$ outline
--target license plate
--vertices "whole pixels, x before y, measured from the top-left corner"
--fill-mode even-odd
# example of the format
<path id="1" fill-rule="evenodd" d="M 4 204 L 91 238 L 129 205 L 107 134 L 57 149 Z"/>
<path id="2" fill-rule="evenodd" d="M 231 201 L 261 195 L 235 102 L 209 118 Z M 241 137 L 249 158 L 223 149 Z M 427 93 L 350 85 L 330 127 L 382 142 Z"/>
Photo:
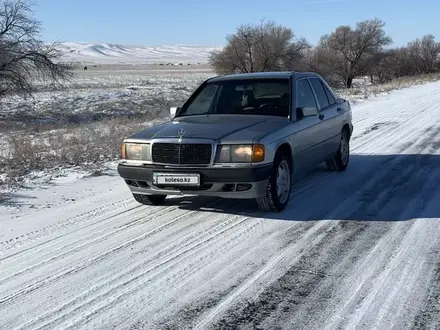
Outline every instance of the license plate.
<path id="1" fill-rule="evenodd" d="M 153 173 L 153 183 L 156 185 L 169 185 L 174 186 L 172 185 L 189 186 L 200 186 L 200 174 L 188 174 L 166 173 Z"/>

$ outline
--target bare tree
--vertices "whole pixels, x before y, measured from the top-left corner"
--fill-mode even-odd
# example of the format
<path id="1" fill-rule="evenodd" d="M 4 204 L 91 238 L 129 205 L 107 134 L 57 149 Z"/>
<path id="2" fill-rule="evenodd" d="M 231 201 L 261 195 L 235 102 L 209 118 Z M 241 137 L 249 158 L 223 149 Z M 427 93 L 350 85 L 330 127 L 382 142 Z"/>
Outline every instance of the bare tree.
<path id="1" fill-rule="evenodd" d="M 329 47 L 327 41 L 329 36 L 323 35 L 318 43 L 318 46 L 313 49 L 312 54 L 308 57 L 309 61 L 308 66 L 308 70 L 316 72 L 320 74 L 330 83 L 335 86 L 344 85 L 345 81 L 346 64 L 344 60 L 343 55 L 334 50 Z"/>
<path id="2" fill-rule="evenodd" d="M 338 74 L 344 81 L 347 88 L 351 88 L 353 79 L 360 74 L 365 73 L 369 62 L 368 56 L 380 52 L 386 46 L 392 43 L 392 39 L 386 35 L 383 29 L 385 23 L 376 18 L 376 19 L 358 22 L 355 29 L 345 25 L 338 27 L 332 34 L 323 36 L 318 46 L 328 53 L 329 64 L 338 70 Z"/>
<path id="3" fill-rule="evenodd" d="M 387 50 L 381 51 L 371 54 L 369 57 L 367 65 L 368 65 L 367 71 L 373 84 L 376 83 L 382 84 L 391 80 L 396 77 L 396 72 L 397 74 L 399 64 L 398 59 L 398 50 L 394 49 Z"/>
<path id="4" fill-rule="evenodd" d="M 266 22 L 263 20 L 259 25 L 243 25 L 238 28 L 235 34 L 228 36 L 226 46 L 221 50 L 212 53 L 209 59 L 210 64 L 215 70 L 219 74 L 256 72 L 269 71 L 278 71 L 288 69 L 293 69 L 301 66 L 306 53 L 310 46 L 306 40 L 302 38 L 296 38 L 292 30 L 288 28 L 270 21 Z"/>
<path id="5" fill-rule="evenodd" d="M 41 22 L 34 19 L 32 9 L 31 11 L 32 4 L 24 0 L 0 0 L 0 97 L 5 94 L 10 92 L 14 92 L 31 94 L 35 89 L 37 80 L 48 81 L 58 83 L 70 77 L 72 73 L 70 65 L 61 62 L 61 52 L 58 48 L 56 43 L 47 45 L 38 38 L 41 28 Z"/>
<path id="6" fill-rule="evenodd" d="M 440 71 L 440 43 L 435 41 L 434 37 L 431 35 L 425 35 L 423 37 L 410 42 L 406 46 L 388 50 L 388 51 L 375 54 L 374 59 L 371 64 L 370 70 L 370 74 L 376 76 L 379 83 L 381 83 L 391 79 L 405 76 L 409 76 L 432 73 Z"/>
<path id="7" fill-rule="evenodd" d="M 435 37 L 432 35 L 424 35 L 421 39 L 417 39 L 411 42 L 409 42 L 407 46 L 409 58 L 413 65 L 412 71 L 417 74 L 426 73 L 430 73 L 438 71 L 438 58 L 440 54 L 440 43 L 435 41 Z"/>

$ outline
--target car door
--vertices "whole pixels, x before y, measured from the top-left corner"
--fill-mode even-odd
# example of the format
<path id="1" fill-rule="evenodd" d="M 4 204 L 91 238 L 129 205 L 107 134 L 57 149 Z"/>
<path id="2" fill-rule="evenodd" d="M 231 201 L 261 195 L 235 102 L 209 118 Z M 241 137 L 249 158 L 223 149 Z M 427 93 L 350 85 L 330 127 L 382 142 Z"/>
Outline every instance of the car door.
<path id="1" fill-rule="evenodd" d="M 342 110 L 338 105 L 336 101 L 321 79 L 310 76 L 309 80 L 316 98 L 318 105 L 319 119 L 321 120 L 320 131 L 319 135 L 322 139 L 320 149 L 320 153 L 325 155 L 325 159 L 329 157 L 336 151 L 339 146 L 340 135 L 341 131 L 342 114 Z"/>
<path id="2" fill-rule="evenodd" d="M 292 116 L 294 133 L 291 138 L 291 142 L 293 149 L 296 169 L 301 171 L 308 168 L 313 167 L 322 162 L 324 158 L 324 156 L 319 149 L 319 144 L 322 139 L 320 136 L 320 127 L 322 122 L 317 115 L 298 118 L 297 113 L 297 109 L 303 107 L 318 107 L 312 88 L 307 78 L 298 78 L 293 87 L 293 95 L 294 95 Z"/>

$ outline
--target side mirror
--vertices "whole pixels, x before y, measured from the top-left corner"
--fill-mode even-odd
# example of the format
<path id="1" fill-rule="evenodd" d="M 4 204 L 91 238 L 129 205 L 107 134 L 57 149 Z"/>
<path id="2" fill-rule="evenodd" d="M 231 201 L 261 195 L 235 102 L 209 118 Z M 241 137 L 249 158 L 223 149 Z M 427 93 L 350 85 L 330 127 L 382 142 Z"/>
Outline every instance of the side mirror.
<path id="1" fill-rule="evenodd" d="M 170 110 L 170 119 L 172 120 L 175 116 L 178 111 L 179 111 L 180 107 L 171 107 Z"/>
<path id="2" fill-rule="evenodd" d="M 306 117 L 314 116 L 318 116 L 318 111 L 316 107 L 300 107 L 298 108 L 297 109 L 297 119 L 300 119 Z"/>

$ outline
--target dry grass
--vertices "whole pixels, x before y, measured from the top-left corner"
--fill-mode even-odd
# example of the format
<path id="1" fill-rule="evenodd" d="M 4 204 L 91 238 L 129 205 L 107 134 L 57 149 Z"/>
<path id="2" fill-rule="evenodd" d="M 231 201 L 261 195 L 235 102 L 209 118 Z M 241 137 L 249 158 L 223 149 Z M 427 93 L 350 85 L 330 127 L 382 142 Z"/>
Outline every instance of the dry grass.
<path id="1" fill-rule="evenodd" d="M 423 84 L 440 80 L 440 73 L 435 73 L 431 74 L 425 74 L 416 76 L 406 77 L 402 77 L 386 83 L 382 84 L 377 84 L 373 85 L 367 80 L 363 83 L 358 84 L 349 89 L 336 89 L 337 94 L 343 97 L 348 99 L 354 103 L 359 100 L 363 100 L 368 99 L 372 97 L 393 91 L 411 87 L 417 85 Z"/>
<path id="2" fill-rule="evenodd" d="M 96 170 L 105 167 L 107 163 L 118 159 L 120 155 L 120 148 L 122 140 L 126 137 L 152 124 L 147 118 L 137 118 L 133 120 L 125 118 L 120 118 L 96 123 L 77 126 L 67 126 L 61 129 L 37 133 L 28 131 L 7 135 L 7 142 L 9 146 L 4 153 L 0 154 L 0 173 L 4 173 L 0 180 L 0 184 L 15 185 L 20 184 L 27 175 L 34 171 L 55 172 L 61 168 L 79 167 L 83 169 Z"/>

